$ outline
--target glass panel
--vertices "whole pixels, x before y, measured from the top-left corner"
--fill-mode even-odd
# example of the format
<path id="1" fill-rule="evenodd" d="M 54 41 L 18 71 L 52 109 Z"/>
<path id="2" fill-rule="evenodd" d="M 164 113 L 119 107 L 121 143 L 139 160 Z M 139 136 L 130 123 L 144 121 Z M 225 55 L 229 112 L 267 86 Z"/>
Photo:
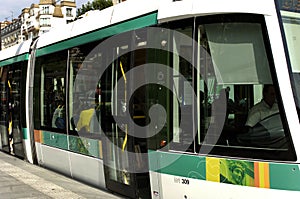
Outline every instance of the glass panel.
<path id="1" fill-rule="evenodd" d="M 227 18 L 225 22 L 216 22 L 224 18 L 215 17 L 216 21 L 210 19 L 208 24 L 199 25 L 198 29 L 199 31 L 198 42 L 200 45 L 198 49 L 200 74 L 197 79 L 202 95 L 198 96 L 200 102 L 200 110 L 198 118 L 200 118 L 200 144 L 203 144 L 200 152 L 219 153 L 223 154 L 225 152 L 213 146 L 232 147 L 237 147 L 246 149 L 262 149 L 284 151 L 288 150 L 288 146 L 285 131 L 279 113 L 284 114 L 278 107 L 277 103 L 279 95 L 279 91 L 275 87 L 271 78 L 270 67 L 263 38 L 262 24 L 253 16 L 247 19 L 253 21 L 248 23 L 245 16 L 238 19 L 232 16 Z"/>
<path id="2" fill-rule="evenodd" d="M 294 92 L 295 99 L 298 111 L 298 117 L 300 118 L 299 109 L 300 111 L 300 62 L 298 56 L 300 52 L 300 40 L 299 36 L 300 32 L 300 2 L 297 0 L 278 0 L 279 5 L 281 10 L 281 14 L 284 30 L 285 36 L 287 43 L 288 51 L 292 69 L 292 78 L 294 86 L 292 87 Z"/>
<path id="3" fill-rule="evenodd" d="M 108 171 L 108 175 L 109 179 L 118 182 L 122 184 L 130 185 L 132 183 L 131 178 L 129 171 L 129 162 L 128 151 L 130 146 L 128 142 L 128 125 L 125 121 L 117 124 L 113 119 L 110 124 L 111 126 L 106 129 L 105 133 L 109 140 L 106 147 L 108 160 L 107 161 Z M 125 116 L 126 118 L 125 111 L 126 111 L 127 97 L 128 82 L 125 74 L 129 67 L 130 60 L 130 56 L 126 55 L 120 56 L 118 55 L 122 53 L 122 50 L 126 50 L 129 46 L 125 45 L 123 46 L 114 48 L 114 52 L 118 58 L 110 67 L 111 67 L 110 74 L 106 72 L 106 75 L 111 77 L 106 77 L 106 80 L 111 79 L 113 83 L 110 85 L 106 83 L 105 87 L 110 90 L 105 90 L 105 104 L 107 104 L 105 114 L 107 118 L 111 118 L 110 114 L 115 117 L 120 119 Z"/>
<path id="4" fill-rule="evenodd" d="M 65 94 L 65 78 L 67 62 L 67 54 L 62 52 L 53 55 L 49 55 L 38 58 L 36 67 L 40 69 L 40 73 L 36 76 L 41 78 L 40 81 L 35 81 L 35 85 L 40 88 L 40 122 L 40 126 L 46 129 L 52 130 L 56 129 L 60 131 L 66 129 L 65 112 L 65 101 L 66 103 Z"/>
<path id="5" fill-rule="evenodd" d="M 261 24 L 249 23 L 239 23 L 216 24 L 207 24 L 203 26 L 206 31 L 209 47 L 217 81 L 224 84 L 269 84 L 272 82 L 268 66 L 268 62 L 264 45 L 261 27 Z"/>
<path id="6" fill-rule="evenodd" d="M 147 141 L 148 147 L 153 150 L 161 149 L 165 150 L 170 148 L 174 150 L 175 146 L 170 145 L 173 139 L 173 135 L 175 136 L 174 141 L 176 144 L 181 145 L 178 142 L 180 134 L 172 132 L 179 132 L 178 127 L 178 117 L 179 105 L 176 97 L 176 102 L 173 102 L 173 95 L 176 91 L 175 85 L 178 89 L 179 85 L 177 83 L 179 78 L 178 77 L 179 71 L 174 72 L 174 79 L 173 76 L 172 71 L 168 71 L 160 67 L 150 69 L 152 70 L 148 72 L 149 68 L 145 68 L 145 80 L 155 82 L 144 87 L 146 92 L 146 109 L 145 113 L 146 117 L 146 123 L 149 137 Z M 179 60 L 179 56 L 173 58 L 171 51 L 169 49 L 173 44 L 173 37 L 169 32 L 162 29 L 158 35 L 156 31 L 152 32 L 154 30 L 147 30 L 148 38 L 147 43 L 150 46 L 155 46 L 158 44 L 162 46 L 162 49 L 157 48 L 153 49 L 149 47 L 146 53 L 146 63 L 155 63 L 172 68 L 173 61 L 178 64 Z M 155 112 L 155 118 L 151 118 L 150 109 L 155 105 L 159 105 L 165 110 L 166 114 L 159 114 L 163 112 Z M 174 118 L 172 118 L 172 105 L 174 105 Z M 156 38 L 151 36 L 157 34 Z M 175 122 L 175 126 L 173 129 L 173 122 Z M 159 129 L 159 132 L 155 132 Z M 174 89 L 169 89 L 174 87 Z"/>
<path id="7" fill-rule="evenodd" d="M 8 129 L 8 121 L 9 117 L 8 102 L 8 95 L 9 91 L 8 82 L 8 71 L 9 67 L 2 67 L 0 68 L 1 86 L 1 104 L 0 108 L 1 110 L 0 112 L 1 116 L 0 121 L 1 141 L 1 146 L 2 150 L 9 152 L 9 148 Z"/>
<path id="8" fill-rule="evenodd" d="M 23 140 L 21 124 L 21 95 L 22 67 L 24 70 L 24 65 L 14 65 L 9 72 L 9 76 L 8 78 L 10 90 L 9 105 L 11 117 L 11 121 L 9 128 L 11 132 L 12 136 L 12 140 L 11 140 L 13 147 L 11 153 L 13 153 L 21 157 L 24 157 L 23 144 Z"/>
<path id="9" fill-rule="evenodd" d="M 277 0 L 281 9 L 281 10 L 293 12 L 300 12 L 300 4 L 299 0 Z"/>
<path id="10" fill-rule="evenodd" d="M 196 23 L 192 20 L 186 20 L 167 25 L 173 29 L 191 38 L 190 43 L 181 38 L 177 38 L 173 33 L 164 38 L 169 51 L 174 53 L 163 57 L 166 61 L 169 57 L 173 71 L 170 77 L 170 83 L 174 88 L 171 100 L 164 96 L 169 103 L 166 107 L 166 111 L 170 108 L 172 112 L 167 112 L 171 118 L 165 126 L 169 127 L 167 138 L 171 150 L 205 154 L 225 155 L 243 157 L 274 159 L 294 159 L 291 147 L 289 131 L 284 124 L 285 113 L 281 108 L 280 92 L 277 86 L 277 78 L 270 72 L 273 67 L 269 51 L 270 47 L 266 40 L 267 36 L 263 15 L 234 14 L 195 18 Z M 185 125 L 183 118 L 190 118 Z M 198 43 L 193 43 L 193 36 Z M 192 24 L 197 24 L 194 30 Z M 164 149 L 165 144 L 160 146 Z M 192 87 L 192 91 L 187 88 Z"/>
<path id="11" fill-rule="evenodd" d="M 193 100 L 193 90 L 189 89 L 193 86 L 192 78 L 193 72 L 192 62 L 193 48 L 192 36 L 193 38 L 193 30 L 192 26 L 188 26 L 184 28 L 176 29 L 176 31 L 181 33 L 191 38 L 190 43 L 186 43 L 184 38 L 178 37 L 174 37 L 172 46 L 174 51 L 173 58 L 173 87 L 175 92 L 173 95 L 173 145 L 172 150 L 185 150 L 190 152 L 194 152 L 194 145 L 192 144 L 195 136 L 191 123 L 193 120 L 192 114 L 194 109 Z"/>
<path id="12" fill-rule="evenodd" d="M 1 102 L 0 106 L 1 114 L 0 122 L 1 120 L 0 127 L 1 133 L 0 137 L 1 141 L 1 148 L 6 151 L 16 155 L 20 157 L 24 157 L 23 144 L 22 132 L 21 121 L 21 94 L 22 68 L 24 68 L 23 63 L 19 63 L 9 66 L 3 67 L 0 69 L 1 85 Z"/>
<path id="13" fill-rule="evenodd" d="M 97 74 L 97 69 L 102 59 L 102 54 L 98 52 L 91 51 L 94 44 L 90 44 L 70 49 L 70 80 L 69 91 L 69 122 L 70 130 L 76 131 L 80 132 L 80 136 L 87 136 L 91 133 L 96 134 L 101 134 L 100 119 L 101 93 L 101 85 L 99 81 L 94 78 L 95 74 Z M 99 83 L 97 83 L 94 85 L 94 81 Z"/>

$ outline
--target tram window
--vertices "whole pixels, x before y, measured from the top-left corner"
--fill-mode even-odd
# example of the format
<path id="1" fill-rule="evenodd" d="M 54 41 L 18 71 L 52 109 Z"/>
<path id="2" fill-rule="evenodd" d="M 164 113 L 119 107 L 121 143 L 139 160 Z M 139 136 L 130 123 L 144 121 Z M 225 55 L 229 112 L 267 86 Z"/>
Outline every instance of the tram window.
<path id="1" fill-rule="evenodd" d="M 39 106 L 40 108 L 39 113 L 39 118 L 35 118 L 41 128 L 49 130 L 54 130 L 63 132 L 66 128 L 66 115 L 65 111 L 66 109 L 65 105 L 66 101 L 65 92 L 65 85 L 66 75 L 65 75 L 67 63 L 67 55 L 65 51 L 37 58 L 37 62 L 36 66 L 37 68 L 36 72 L 35 89 L 39 88 L 39 94 L 35 97 L 39 96 L 39 99 L 35 99 L 35 102 L 40 102 Z"/>
<path id="2" fill-rule="evenodd" d="M 213 19 L 204 20 L 198 27 L 199 34 L 198 39 L 199 46 L 198 53 L 200 59 L 199 66 L 201 75 L 197 79 L 197 83 L 202 91 L 207 93 L 205 101 L 210 102 L 203 106 L 204 112 L 209 113 L 203 116 L 198 111 L 198 118 L 205 118 L 199 122 L 198 128 L 200 138 L 198 143 L 202 145 L 199 153 L 209 153 L 221 155 L 236 155 L 257 158 L 283 159 L 287 158 L 284 154 L 289 150 L 288 133 L 282 120 L 284 113 L 278 104 L 280 101 L 280 93 L 276 86 L 276 78 L 272 76 L 270 69 L 272 65 L 268 58 L 267 49 L 262 24 L 259 16 L 243 16 L 238 19 L 232 16 L 221 22 L 217 22 L 217 20 L 224 20 L 224 15 Z M 272 100 L 269 100 L 271 91 L 273 96 Z M 203 126 L 200 122 L 204 122 Z"/>
<path id="3" fill-rule="evenodd" d="M 96 51 L 92 51 L 97 43 L 92 44 L 84 45 L 70 49 L 70 60 L 69 101 L 69 116 L 68 120 L 70 128 L 73 132 L 80 132 L 80 136 L 89 136 L 90 133 L 100 134 L 100 116 L 101 94 L 101 85 L 99 81 L 96 76 L 97 72 L 99 69 L 102 58 L 101 52 Z"/>
<path id="4" fill-rule="evenodd" d="M 195 30 L 187 23 L 181 23 L 182 27 L 175 30 L 191 37 L 198 43 L 195 48 L 192 43 L 183 42 L 177 38 L 169 37 L 169 48 L 172 48 L 171 64 L 174 70 L 170 83 L 175 89 L 170 107 L 171 121 L 167 121 L 171 132 L 168 136 L 169 150 L 195 153 L 257 158 L 288 160 L 294 158 L 290 141 L 289 131 L 285 123 L 285 117 L 280 98 L 280 94 L 277 84 L 277 80 L 272 69 L 274 68 L 269 51 L 269 47 L 265 30 L 263 17 L 258 15 L 231 14 L 197 18 Z M 251 109 L 257 104 L 264 104 L 264 111 L 254 124 L 249 122 L 254 109 Z M 266 99 L 266 87 L 273 88 L 274 103 L 269 103 Z"/>
<path id="5" fill-rule="evenodd" d="M 5 149 L 8 145 L 9 147 L 9 138 L 8 134 L 9 134 L 8 130 L 9 114 L 9 105 L 8 107 L 9 99 L 9 92 L 8 79 L 9 67 L 7 66 L 2 66 L 4 67 L 0 67 L 0 74 L 1 86 L 0 90 L 1 92 L 0 115 L 1 113 L 0 120 L 0 124 L 1 144 L 4 150 L 10 150 L 8 149 L 9 148 Z"/>
<path id="6" fill-rule="evenodd" d="M 285 1 L 280 1 L 281 3 L 281 12 L 284 30 L 285 35 L 288 49 L 289 57 L 291 64 L 292 73 L 293 81 L 294 86 L 292 87 L 294 91 L 295 99 L 297 107 L 298 112 L 298 116 L 300 119 L 300 63 L 298 60 L 298 53 L 300 52 L 299 47 L 299 41 L 296 39 L 299 34 L 300 28 L 300 15 L 298 11 L 297 13 L 297 8 L 295 11 L 293 5 L 294 4 L 289 4 Z"/>
<path id="7" fill-rule="evenodd" d="M 193 142 L 195 136 L 195 132 L 191 123 L 193 119 L 192 115 L 194 107 L 193 102 L 193 93 L 192 76 L 193 72 L 192 61 L 193 48 L 192 37 L 193 30 L 192 26 L 188 26 L 184 28 L 181 28 L 175 30 L 185 35 L 190 38 L 190 43 L 186 43 L 181 37 L 174 37 L 172 43 L 174 53 L 172 59 L 173 67 L 172 82 L 174 90 L 173 91 L 173 105 L 172 103 L 173 111 L 172 121 L 173 125 L 173 145 L 171 145 L 171 149 L 176 150 L 185 150 L 191 152 L 195 151 L 194 147 Z"/>

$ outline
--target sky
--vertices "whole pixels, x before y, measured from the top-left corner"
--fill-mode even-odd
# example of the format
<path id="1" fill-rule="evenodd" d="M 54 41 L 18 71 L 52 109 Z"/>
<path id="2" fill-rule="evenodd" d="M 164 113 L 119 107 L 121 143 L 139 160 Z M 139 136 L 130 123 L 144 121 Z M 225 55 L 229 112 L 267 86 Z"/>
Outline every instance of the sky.
<path id="1" fill-rule="evenodd" d="M 32 3 L 38 4 L 41 1 L 39 0 L 1 0 L 0 3 L 0 21 L 5 21 L 6 17 L 10 22 L 13 15 L 13 18 L 18 18 L 18 17 L 21 13 L 23 8 L 30 7 Z M 91 0 L 75 0 L 76 2 L 77 8 L 80 8 L 82 4 L 86 4 L 89 1 L 93 1 Z"/>

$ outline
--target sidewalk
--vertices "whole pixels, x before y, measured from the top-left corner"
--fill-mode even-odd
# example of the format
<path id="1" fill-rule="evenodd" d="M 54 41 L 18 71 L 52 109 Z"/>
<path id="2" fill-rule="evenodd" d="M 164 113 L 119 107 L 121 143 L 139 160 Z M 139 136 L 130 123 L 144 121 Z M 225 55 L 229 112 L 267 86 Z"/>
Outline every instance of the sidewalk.
<path id="1" fill-rule="evenodd" d="M 67 177 L 41 167 L 26 162 L 17 158 L 4 153 L 0 151 L 0 198 L 3 199 L 51 199 L 51 198 L 58 199 L 117 199 L 122 197 L 114 195 L 104 190 L 97 189 L 79 182 Z"/>

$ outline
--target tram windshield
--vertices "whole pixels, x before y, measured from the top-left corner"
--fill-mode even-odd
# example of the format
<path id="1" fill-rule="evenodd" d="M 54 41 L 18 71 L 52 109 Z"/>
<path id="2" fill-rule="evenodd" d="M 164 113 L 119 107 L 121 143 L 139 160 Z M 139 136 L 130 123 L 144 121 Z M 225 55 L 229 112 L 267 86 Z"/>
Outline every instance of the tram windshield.
<path id="1" fill-rule="evenodd" d="M 291 65 L 292 69 L 292 80 L 294 84 L 293 88 L 294 90 L 294 96 L 296 96 L 296 101 L 297 109 L 300 110 L 300 63 L 298 55 L 300 52 L 300 40 L 299 36 L 300 32 L 300 1 L 298 0 L 278 0 L 283 23 L 284 31 L 287 43 L 288 51 Z M 300 113 L 298 110 L 298 114 Z"/>
<path id="2" fill-rule="evenodd" d="M 274 66 L 268 53 L 270 46 L 265 39 L 267 34 L 262 15 L 253 15 L 233 14 L 231 15 L 220 15 L 196 18 L 194 28 L 191 21 L 184 21 L 174 24 L 171 28 L 189 37 L 193 37 L 197 44 L 193 47 L 193 42 L 186 42 L 183 37 L 169 36 L 170 46 L 168 47 L 177 53 L 171 55 L 172 59 L 170 63 L 174 70 L 171 83 L 177 95 L 173 95 L 169 121 L 165 131 L 166 135 L 162 143 L 169 143 L 170 151 L 181 151 L 194 153 L 272 159 L 292 159 L 290 151 L 289 131 L 284 124 L 284 114 L 281 103 L 277 80 L 272 70 Z M 189 60 L 194 60 L 194 67 L 190 64 Z M 193 59 L 185 55 L 194 55 Z"/>

